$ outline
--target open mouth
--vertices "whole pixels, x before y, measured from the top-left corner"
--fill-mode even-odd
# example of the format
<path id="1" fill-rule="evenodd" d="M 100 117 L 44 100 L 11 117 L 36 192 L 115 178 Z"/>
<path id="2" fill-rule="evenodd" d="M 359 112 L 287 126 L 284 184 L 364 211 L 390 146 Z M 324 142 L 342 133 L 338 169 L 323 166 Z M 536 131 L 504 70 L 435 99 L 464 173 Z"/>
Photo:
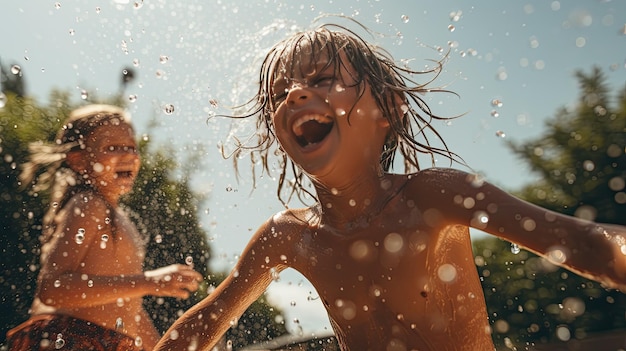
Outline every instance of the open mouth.
<path id="1" fill-rule="evenodd" d="M 294 123 L 292 127 L 293 132 L 299 145 L 303 147 L 321 142 L 330 132 L 332 130 L 334 123 L 332 119 L 326 116 L 320 115 L 306 115 L 297 119 Z"/>

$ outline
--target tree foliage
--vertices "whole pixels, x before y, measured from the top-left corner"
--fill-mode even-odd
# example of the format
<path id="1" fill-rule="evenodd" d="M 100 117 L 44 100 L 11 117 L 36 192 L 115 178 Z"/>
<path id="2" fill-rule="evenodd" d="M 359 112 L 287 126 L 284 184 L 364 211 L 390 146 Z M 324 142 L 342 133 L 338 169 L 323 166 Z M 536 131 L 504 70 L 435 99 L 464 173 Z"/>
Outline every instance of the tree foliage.
<path id="1" fill-rule="evenodd" d="M 577 105 L 571 109 L 561 108 L 552 119 L 547 120 L 545 134 L 521 144 L 511 142 L 509 146 L 540 178 L 537 182 L 522 188 L 517 194 L 526 200 L 554 211 L 607 223 L 626 224 L 626 89 L 618 91 L 615 104 L 611 104 L 610 90 L 601 69 L 593 68 L 589 74 L 580 71 L 575 74 L 581 90 Z M 626 327 L 626 295 L 614 290 L 607 290 L 599 284 L 552 265 L 542 258 L 523 250 L 513 254 L 510 244 L 497 238 L 486 238 L 474 242 L 478 270 L 482 280 L 490 319 L 494 330 L 494 340 L 498 346 L 516 346 L 520 348 L 533 343 L 555 342 L 585 338 L 591 333 Z"/>
<path id="2" fill-rule="evenodd" d="M 612 98 L 603 73 L 599 68 L 594 68 L 589 75 L 579 70 L 576 74 L 580 89 L 579 101 L 574 108 L 561 108 L 554 117 L 546 122 L 546 132 L 537 138 L 520 144 L 510 142 L 509 147 L 530 167 L 531 171 L 540 175 L 541 179 L 535 184 L 524 187 L 518 194 L 525 199 L 546 208 L 570 215 L 574 215 L 607 223 L 626 224 L 626 149 L 626 87 L 622 87 L 616 96 L 616 103 L 611 107 Z"/>
<path id="3" fill-rule="evenodd" d="M 33 99 L 25 95 L 23 90 L 15 91 L 12 87 L 23 88 L 21 75 L 4 75 L 0 103 L 0 227 L 0 265 L 2 272 L 0 283 L 3 311 L 0 315 L 0 345 L 4 343 L 7 330 L 28 319 L 28 310 L 34 297 L 39 266 L 39 239 L 43 214 L 48 204 L 49 195 L 45 192 L 34 194 L 20 190 L 18 179 L 20 167 L 28 158 L 28 143 L 39 140 L 51 141 L 70 111 L 77 107 L 66 92 L 52 91 L 48 105 L 42 107 Z M 139 147 L 142 163 L 133 191 L 121 200 L 139 230 L 149 239 L 144 269 L 152 269 L 175 263 L 191 264 L 206 278 L 200 289 L 187 300 L 181 300 L 148 296 L 144 298 L 146 308 L 153 319 L 158 330 L 164 332 L 182 312 L 206 296 L 210 287 L 218 282 L 208 269 L 211 252 L 206 233 L 200 224 L 198 208 L 205 199 L 192 191 L 189 182 L 190 177 L 194 170 L 190 168 L 191 160 L 184 164 L 177 163 L 173 150 L 163 147 L 155 148 L 148 133 L 140 138 Z M 276 337 L 285 333 L 280 310 L 268 305 L 261 298 L 246 312 L 233 332 L 238 338 L 230 338 L 239 346 Z M 115 98 L 111 103 L 120 105 L 121 99 Z M 246 330 L 239 335 L 235 330 Z"/>

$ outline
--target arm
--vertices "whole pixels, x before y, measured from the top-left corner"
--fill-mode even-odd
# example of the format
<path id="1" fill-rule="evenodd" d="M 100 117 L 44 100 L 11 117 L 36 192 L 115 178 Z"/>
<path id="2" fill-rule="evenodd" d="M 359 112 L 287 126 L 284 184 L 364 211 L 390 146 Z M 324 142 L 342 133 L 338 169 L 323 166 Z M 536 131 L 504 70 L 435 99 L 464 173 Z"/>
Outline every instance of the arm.
<path id="1" fill-rule="evenodd" d="M 137 298 L 150 294 L 186 298 L 190 291 L 195 291 L 201 276 L 186 265 L 173 265 L 161 270 L 143 273 L 142 268 L 143 256 L 139 255 L 118 257 L 119 253 L 114 243 L 115 237 L 112 225 L 106 218 L 113 217 L 105 203 L 100 197 L 93 197 L 88 202 L 82 201 L 83 196 L 79 195 L 70 200 L 59 215 L 61 219 L 54 239 L 42 249 L 42 268 L 39 284 L 39 296 L 44 303 L 57 308 L 68 309 L 95 306 L 114 303 L 120 298 Z M 109 239 L 105 248 L 101 248 L 102 234 L 109 234 Z M 77 239 L 75 235 L 80 232 L 84 237 Z"/>
<path id="2" fill-rule="evenodd" d="M 146 311 L 142 308 L 139 313 L 139 320 L 138 322 L 140 331 L 143 336 L 142 342 L 142 346 L 144 350 L 152 350 L 158 341 L 160 337 L 159 333 L 152 322 L 151 318 Z"/>
<path id="3" fill-rule="evenodd" d="M 266 245 L 271 239 L 269 235 L 271 226 L 267 221 L 255 234 L 243 252 L 237 264 L 224 281 L 210 295 L 187 311 L 172 325 L 159 342 L 154 350 L 185 350 L 189 349 L 208 350 L 214 346 L 237 318 L 241 316 L 245 311 L 266 289 L 273 280 L 274 268 L 281 270 L 285 267 L 272 267 L 265 262 L 265 257 L 279 256 L 272 253 L 281 251 L 282 244 L 274 240 L 275 246 Z"/>
<path id="4" fill-rule="evenodd" d="M 596 223 L 557 213 L 540 207 L 519 199 L 486 182 L 477 182 L 470 174 L 453 170 L 431 170 L 434 173 L 422 191 L 429 193 L 441 217 L 453 222 L 447 224 L 461 224 L 475 228 L 518 244 L 556 264 L 587 278 L 601 282 L 609 287 L 626 290 L 626 228 L 622 226 Z"/>

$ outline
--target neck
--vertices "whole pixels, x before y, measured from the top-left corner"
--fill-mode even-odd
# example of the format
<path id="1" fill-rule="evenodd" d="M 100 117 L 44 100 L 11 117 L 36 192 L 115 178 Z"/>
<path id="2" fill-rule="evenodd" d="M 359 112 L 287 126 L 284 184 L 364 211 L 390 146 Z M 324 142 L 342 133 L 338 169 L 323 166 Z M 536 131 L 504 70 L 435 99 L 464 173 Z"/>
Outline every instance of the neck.
<path id="1" fill-rule="evenodd" d="M 316 186 L 319 199 L 319 207 L 321 224 L 330 226 L 339 230 L 349 230 L 358 227 L 366 226 L 370 220 L 381 213 L 390 201 L 394 199 L 401 191 L 407 180 L 405 176 L 397 175 L 383 174 L 382 176 L 370 179 L 362 178 L 357 178 L 354 182 L 342 187 L 330 188 L 322 188 Z"/>

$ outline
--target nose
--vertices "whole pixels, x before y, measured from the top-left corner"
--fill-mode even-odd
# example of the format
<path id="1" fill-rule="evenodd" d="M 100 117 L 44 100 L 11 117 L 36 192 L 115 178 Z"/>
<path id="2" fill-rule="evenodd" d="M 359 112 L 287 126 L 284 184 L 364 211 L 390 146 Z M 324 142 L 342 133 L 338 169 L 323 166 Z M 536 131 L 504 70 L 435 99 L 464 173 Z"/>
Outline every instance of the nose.
<path id="1" fill-rule="evenodd" d="M 295 107 L 299 105 L 307 102 L 311 96 L 311 90 L 307 89 L 305 85 L 298 83 L 293 83 L 290 88 L 286 99 L 287 105 L 291 107 Z"/>

